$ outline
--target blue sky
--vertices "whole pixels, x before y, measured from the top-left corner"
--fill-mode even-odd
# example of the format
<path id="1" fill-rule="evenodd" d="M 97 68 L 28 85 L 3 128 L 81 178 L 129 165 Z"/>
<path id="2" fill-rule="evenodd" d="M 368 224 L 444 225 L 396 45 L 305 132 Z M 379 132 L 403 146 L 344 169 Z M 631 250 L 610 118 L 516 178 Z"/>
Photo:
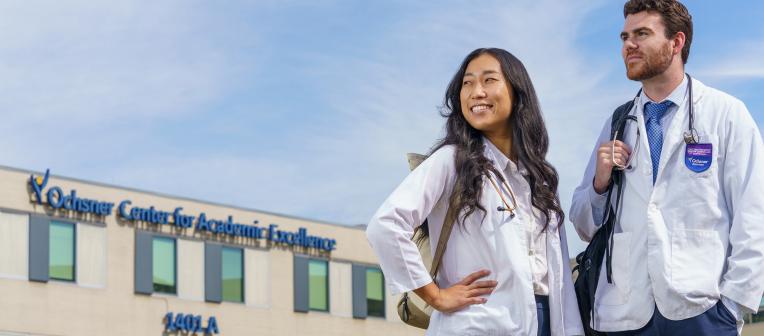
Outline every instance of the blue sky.
<path id="1" fill-rule="evenodd" d="M 474 48 L 492 46 L 510 50 L 526 64 L 538 92 L 551 138 L 549 158 L 561 174 L 560 194 L 566 210 L 602 124 L 613 108 L 633 95 L 639 85 L 625 79 L 618 36 L 623 23 L 621 1 L 449 1 L 427 2 L 395 1 L 169 1 L 119 0 L 105 2 L 77 1 L 2 1 L 0 7 L 0 165 L 41 171 L 49 167 L 55 174 L 350 225 L 365 223 L 388 194 L 407 175 L 405 152 L 426 152 L 442 132 L 443 119 L 437 113 L 447 83 L 463 57 Z M 760 127 L 764 119 L 764 25 L 755 21 L 764 13 L 764 3 L 749 1 L 686 1 L 694 18 L 695 35 L 687 71 L 702 81 L 744 100 Z M 572 254 L 585 245 L 568 229 Z"/>

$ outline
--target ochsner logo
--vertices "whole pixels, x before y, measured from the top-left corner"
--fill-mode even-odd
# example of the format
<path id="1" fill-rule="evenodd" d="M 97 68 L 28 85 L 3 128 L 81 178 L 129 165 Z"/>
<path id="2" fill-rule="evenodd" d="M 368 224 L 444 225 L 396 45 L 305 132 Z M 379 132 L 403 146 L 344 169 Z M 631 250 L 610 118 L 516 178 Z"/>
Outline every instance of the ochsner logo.
<path id="1" fill-rule="evenodd" d="M 45 173 L 44 177 L 37 176 L 31 175 L 30 178 L 30 183 L 35 194 L 36 200 L 38 204 L 43 204 L 42 192 L 47 184 L 49 177 L 49 169 L 47 169 Z"/>
<path id="2" fill-rule="evenodd" d="M 109 202 L 105 202 L 79 197 L 74 189 L 70 190 L 69 194 L 65 194 L 62 188 L 55 186 L 51 187 L 43 194 L 49 179 L 49 168 L 43 177 L 30 175 L 30 183 L 36 199 L 37 204 L 43 205 L 46 204 L 56 210 L 73 211 L 86 214 L 91 213 L 100 216 L 106 216 L 111 214 L 114 204 Z"/>

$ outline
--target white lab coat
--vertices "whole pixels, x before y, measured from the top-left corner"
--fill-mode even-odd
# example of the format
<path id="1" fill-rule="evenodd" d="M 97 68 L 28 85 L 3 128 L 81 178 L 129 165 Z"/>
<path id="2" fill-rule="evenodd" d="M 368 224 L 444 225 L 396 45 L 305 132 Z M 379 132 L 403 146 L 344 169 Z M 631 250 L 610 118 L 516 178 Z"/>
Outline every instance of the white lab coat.
<path id="1" fill-rule="evenodd" d="M 484 221 L 482 212 L 478 210 L 467 218 L 464 227 L 455 223 L 436 283 L 442 288 L 450 287 L 469 274 L 482 269 L 489 269 L 492 273 L 484 279 L 497 280 L 498 285 L 485 304 L 472 305 L 453 313 L 433 312 L 426 335 L 537 335 L 536 307 L 526 232 L 523 224 L 532 214 L 519 211 L 514 219 L 510 219 L 508 213 L 496 211 L 496 207 L 503 204 L 489 181 L 484 179 L 481 202 L 487 211 Z M 432 281 L 415 244 L 410 239 L 415 228 L 428 218 L 432 253 L 436 246 L 456 176 L 454 161 L 455 147 L 447 146 L 435 152 L 409 175 L 386 200 L 370 221 L 366 232 L 370 243 L 379 258 L 390 292 L 394 294 L 410 291 L 426 285 Z M 550 224 L 547 238 L 547 252 L 551 330 L 555 336 L 584 334 L 573 288 L 564 228 L 557 229 Z M 514 189 L 517 198 L 522 199 L 529 195 L 529 189 Z M 497 165 L 496 159 L 487 147 L 484 154 Z M 557 219 L 553 216 L 550 221 L 556 224 Z"/>
<path id="2" fill-rule="evenodd" d="M 654 187 L 652 181 L 652 167 L 642 108 L 637 105 L 631 112 L 639 120 L 628 124 L 625 142 L 633 148 L 638 125 L 640 133 L 640 148 L 632 154 L 633 169 L 626 171 L 619 225 L 615 228 L 612 266 L 614 284 L 607 283 L 603 266 L 596 296 L 592 325 L 594 329 L 602 331 L 637 330 L 648 322 L 657 306 L 662 315 L 672 320 L 686 319 L 699 315 L 714 305 L 723 296 L 752 311 L 758 310 L 764 287 L 764 148 L 759 130 L 743 103 L 737 99 L 693 79 L 694 126 L 700 135 L 700 143 L 711 143 L 713 147 L 713 160 L 709 169 L 700 173 L 691 172 L 685 165 L 685 144 L 683 134 L 688 124 L 688 99 L 678 108 L 665 133 L 657 178 Z M 575 191 L 569 216 L 581 238 L 588 242 L 601 224 L 594 221 L 592 202 L 599 197 L 592 188 L 597 146 L 609 141 L 611 123 L 609 119 L 603 128 L 581 185 Z"/>

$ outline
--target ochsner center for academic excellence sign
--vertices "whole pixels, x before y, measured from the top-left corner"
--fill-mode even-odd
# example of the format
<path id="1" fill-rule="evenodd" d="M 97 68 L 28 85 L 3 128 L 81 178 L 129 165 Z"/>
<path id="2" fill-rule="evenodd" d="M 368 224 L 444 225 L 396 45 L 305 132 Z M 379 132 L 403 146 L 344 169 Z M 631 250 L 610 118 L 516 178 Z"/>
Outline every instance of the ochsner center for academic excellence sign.
<path id="1" fill-rule="evenodd" d="M 257 225 L 259 221 L 254 221 L 253 225 L 247 225 L 234 222 L 233 217 L 229 215 L 226 220 L 208 218 L 204 212 L 195 215 L 185 214 L 182 207 L 177 207 L 171 211 L 158 210 L 154 206 L 144 207 L 133 206 L 131 200 L 123 200 L 117 203 L 95 200 L 82 197 L 73 189 L 66 192 L 58 186 L 52 186 L 46 190 L 49 178 L 49 169 L 44 176 L 37 176 L 31 175 L 29 181 L 34 197 L 33 202 L 58 210 L 62 209 L 68 211 L 105 217 L 115 212 L 119 219 L 135 222 L 143 222 L 161 225 L 172 225 L 182 228 L 192 228 L 197 231 L 206 231 L 216 234 L 257 239 L 265 239 L 274 243 L 331 251 L 336 248 L 336 240 L 327 238 L 309 235 L 306 228 L 299 228 L 297 232 L 283 231 L 278 229 L 278 225 L 270 224 L 266 227 Z"/>

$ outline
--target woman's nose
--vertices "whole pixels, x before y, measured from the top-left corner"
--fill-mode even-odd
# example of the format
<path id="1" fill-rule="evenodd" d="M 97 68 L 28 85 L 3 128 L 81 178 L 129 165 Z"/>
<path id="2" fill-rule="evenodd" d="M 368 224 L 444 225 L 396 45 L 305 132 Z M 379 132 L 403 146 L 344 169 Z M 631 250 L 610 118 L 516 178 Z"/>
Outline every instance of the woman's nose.
<path id="1" fill-rule="evenodd" d="M 484 98 L 486 95 L 486 93 L 482 85 L 478 84 L 476 85 L 475 85 L 472 96 L 474 98 Z"/>

